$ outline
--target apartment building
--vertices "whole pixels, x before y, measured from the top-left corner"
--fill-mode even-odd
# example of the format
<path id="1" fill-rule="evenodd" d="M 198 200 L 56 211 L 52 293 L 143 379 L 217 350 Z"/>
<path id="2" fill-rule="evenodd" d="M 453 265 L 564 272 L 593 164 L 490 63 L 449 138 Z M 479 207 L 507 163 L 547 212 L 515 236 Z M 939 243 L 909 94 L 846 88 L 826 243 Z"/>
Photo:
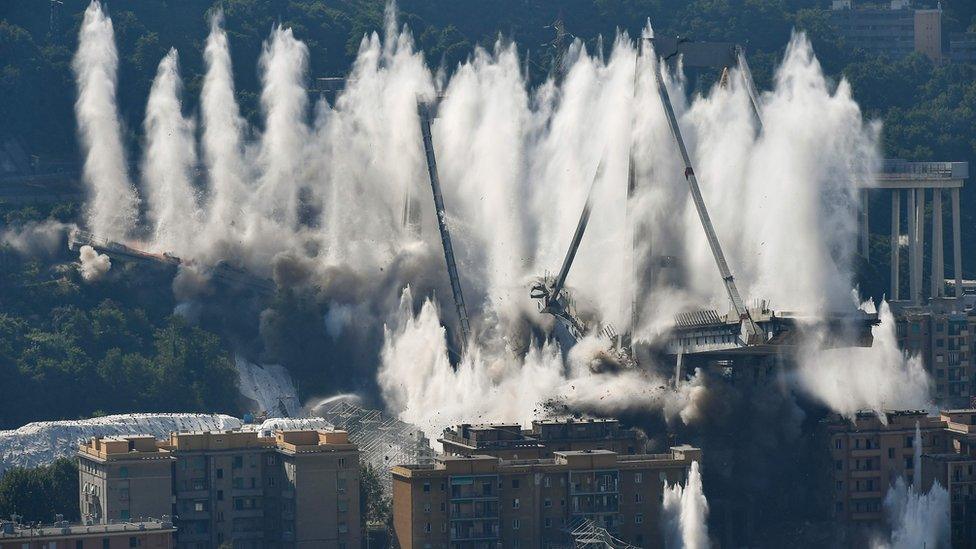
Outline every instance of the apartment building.
<path id="1" fill-rule="evenodd" d="M 883 501 L 891 484 L 899 477 L 914 478 L 914 441 L 917 424 L 921 432 L 923 453 L 941 453 L 946 447 L 950 438 L 944 431 L 944 424 L 939 417 L 929 417 L 925 411 L 888 411 L 883 421 L 873 412 L 859 412 L 853 422 L 840 416 L 831 417 L 827 427 L 830 440 L 834 502 L 833 516 L 854 526 L 877 523 L 883 518 Z"/>
<path id="2" fill-rule="evenodd" d="M 505 459 L 524 459 L 551 458 L 556 451 L 591 450 L 607 450 L 620 454 L 629 455 L 643 453 L 646 445 L 646 439 L 642 433 L 634 429 L 624 429 L 616 419 L 569 419 L 534 420 L 529 429 L 524 429 L 518 424 L 487 424 L 479 425 L 463 424 L 444 430 L 443 436 L 437 440 L 442 444 L 445 454 L 458 456 L 487 455 Z"/>
<path id="3" fill-rule="evenodd" d="M 0 549 L 120 549 L 134 547 L 150 549 L 171 549 L 174 545 L 175 526 L 167 519 L 136 522 L 126 522 L 107 525 L 86 525 L 63 522 L 48 525 L 28 526 L 9 521 L 0 522 Z"/>
<path id="4" fill-rule="evenodd" d="M 955 407 L 969 407 L 976 390 L 976 368 L 972 356 L 973 335 L 976 331 L 976 317 L 972 308 L 966 306 L 964 301 L 952 299 L 931 300 L 925 307 L 898 304 L 894 305 L 899 347 L 908 354 L 920 356 L 924 366 L 934 381 L 934 396 L 940 404 Z"/>
<path id="5" fill-rule="evenodd" d="M 277 431 L 269 438 L 250 431 L 175 433 L 164 441 L 144 436 L 94 438 L 79 448 L 80 501 L 83 518 L 102 524 L 145 516 L 174 515 L 178 530 L 176 547 L 190 549 L 215 547 L 228 542 L 236 548 L 279 547 L 283 548 L 322 547 L 352 548 L 360 546 L 359 509 L 359 453 L 344 431 Z"/>
<path id="6" fill-rule="evenodd" d="M 941 453 L 923 454 L 921 466 L 922 471 L 921 479 L 923 490 L 929 490 L 935 481 L 948 490 L 950 500 L 951 539 L 953 548 L 976 548 L 976 409 L 963 409 L 942 411 L 940 417 L 948 437 L 948 443 Z"/>
<path id="7" fill-rule="evenodd" d="M 900 59 L 914 52 L 920 52 L 937 64 L 943 61 L 942 32 L 942 8 L 928 9 L 914 9 L 911 2 L 904 0 L 893 0 L 889 2 L 864 2 L 852 0 L 834 0 L 829 13 L 831 22 L 850 47 L 857 48 L 874 55 L 884 55 L 894 59 Z"/>
<path id="8" fill-rule="evenodd" d="M 401 549 L 547 548 L 573 546 L 572 530 L 582 519 L 588 519 L 620 539 L 641 547 L 662 546 L 661 503 L 664 484 L 683 482 L 693 461 L 701 461 L 701 450 L 687 446 L 672 447 L 670 453 L 624 455 L 608 450 L 576 450 L 554 451 L 551 458 L 517 459 L 507 460 L 487 455 L 439 456 L 433 464 L 396 466 L 392 469 L 394 534 Z"/>

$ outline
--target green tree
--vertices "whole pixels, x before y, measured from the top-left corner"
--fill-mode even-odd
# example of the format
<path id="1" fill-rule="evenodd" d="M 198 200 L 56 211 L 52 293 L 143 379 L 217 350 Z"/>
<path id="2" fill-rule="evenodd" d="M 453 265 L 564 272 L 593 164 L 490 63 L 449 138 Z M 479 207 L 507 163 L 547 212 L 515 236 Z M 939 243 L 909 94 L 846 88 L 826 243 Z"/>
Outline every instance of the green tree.
<path id="1" fill-rule="evenodd" d="M 51 464 L 34 468 L 15 467 L 8 470 L 0 476 L 0 516 L 6 517 L 12 514 L 20 515 L 24 521 L 31 522 L 35 521 L 52 522 L 57 514 L 62 514 L 66 520 L 77 521 L 80 517 L 78 501 L 79 487 L 78 467 L 75 461 L 68 458 L 60 458 Z"/>

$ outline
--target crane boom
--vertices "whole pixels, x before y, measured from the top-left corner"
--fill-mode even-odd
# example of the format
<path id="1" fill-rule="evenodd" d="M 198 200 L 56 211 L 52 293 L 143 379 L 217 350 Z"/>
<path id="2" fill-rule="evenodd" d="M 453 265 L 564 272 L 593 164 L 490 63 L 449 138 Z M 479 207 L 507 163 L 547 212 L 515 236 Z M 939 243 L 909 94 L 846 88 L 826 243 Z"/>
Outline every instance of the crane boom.
<path id="1" fill-rule="evenodd" d="M 451 238 L 445 215 L 445 207 L 440 185 L 432 139 L 431 128 L 431 122 L 432 114 L 430 105 L 418 100 L 417 106 L 430 183 L 434 200 L 435 211 L 449 276 L 453 297 L 456 307 L 462 334 L 462 348 L 466 347 L 470 336 L 469 321 L 463 296 Z"/>
<path id="2" fill-rule="evenodd" d="M 762 332 L 751 316 L 740 295 L 735 284 L 734 279 L 709 216 L 685 143 L 681 134 L 666 86 L 661 75 L 662 65 L 656 72 L 656 80 L 659 93 L 671 131 L 674 137 L 685 166 L 684 174 L 689 186 L 691 194 L 711 251 L 718 268 L 730 300 L 735 311 L 743 325 L 747 336 L 746 340 L 747 344 L 753 344 L 762 338 Z"/>

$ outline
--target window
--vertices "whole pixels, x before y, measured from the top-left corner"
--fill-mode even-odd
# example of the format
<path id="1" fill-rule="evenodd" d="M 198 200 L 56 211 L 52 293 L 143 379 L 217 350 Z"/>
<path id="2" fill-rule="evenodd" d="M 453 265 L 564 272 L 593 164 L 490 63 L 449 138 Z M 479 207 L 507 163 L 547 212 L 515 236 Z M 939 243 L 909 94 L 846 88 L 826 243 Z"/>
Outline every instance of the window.
<path id="1" fill-rule="evenodd" d="M 635 495 L 635 502 L 637 503 L 641 503 L 643 500 L 643 494 L 639 492 L 638 491 Z"/>
<path id="2" fill-rule="evenodd" d="M 843 469 L 843 461 L 839 460 L 836 460 L 835 463 L 835 469 L 839 471 L 842 471 Z"/>
<path id="3" fill-rule="evenodd" d="M 120 489 L 120 499 L 124 501 L 129 499 L 129 489 L 127 488 L 122 488 L 124 489 Z"/>
<path id="4" fill-rule="evenodd" d="M 514 489 L 518 489 L 519 487 L 519 479 L 512 479 L 512 483 L 511 481 L 512 487 Z"/>
<path id="5" fill-rule="evenodd" d="M 128 476 L 128 468 L 124 466 L 123 466 L 119 468 L 119 477 L 122 478 L 127 478 Z"/>
<path id="6" fill-rule="evenodd" d="M 426 502 L 424 505 L 424 513 L 428 513 L 428 515 L 431 511 L 431 506 L 430 502 Z"/>
<path id="7" fill-rule="evenodd" d="M 431 523 L 427 522 L 425 525 L 424 529 L 425 533 L 430 533 L 431 531 Z"/>
<path id="8" fill-rule="evenodd" d="M 423 492 L 428 493 L 429 493 L 431 489 L 431 485 L 429 482 L 425 482 L 423 485 Z"/>
<path id="9" fill-rule="evenodd" d="M 269 454 L 267 457 L 266 461 L 267 465 L 275 465 L 276 461 L 276 456 L 273 454 Z"/>
<path id="10" fill-rule="evenodd" d="M 514 519 L 513 522 L 512 526 L 513 530 L 519 530 L 520 524 L 520 523 L 519 519 Z"/>
<path id="11" fill-rule="evenodd" d="M 913 447 L 914 436 L 906 436 L 905 439 L 904 446 L 905 448 L 909 448 Z"/>
<path id="12" fill-rule="evenodd" d="M 641 513 L 636 513 L 634 517 L 635 524 L 642 524 L 643 522 L 643 514 Z"/>
<path id="13" fill-rule="evenodd" d="M 547 474 L 544 478 L 544 486 L 547 488 L 551 487 L 551 479 Z"/>
<path id="14" fill-rule="evenodd" d="M 888 448 L 888 457 L 889 459 L 893 459 L 895 457 L 894 454 L 894 448 Z"/>
<path id="15" fill-rule="evenodd" d="M 233 468 L 235 469 L 239 469 L 243 467 L 243 456 L 234 456 L 233 461 Z"/>
<path id="16" fill-rule="evenodd" d="M 339 458 L 338 461 L 338 467 L 340 468 L 344 468 L 345 466 L 345 458 Z"/>
<path id="17" fill-rule="evenodd" d="M 194 511 L 198 512 L 202 512 L 205 511 L 205 502 L 199 501 L 198 501 L 194 503 Z"/>
<path id="18" fill-rule="evenodd" d="M 642 472 L 636 472 L 634 476 L 634 482 L 638 484 L 642 483 Z"/>
<path id="19" fill-rule="evenodd" d="M 78 549 L 83 549 L 84 542 L 81 540 L 77 540 L 75 544 L 75 548 Z"/>
<path id="20" fill-rule="evenodd" d="M 103 538 L 102 541 L 102 548 L 105 549 L 110 549 L 110 540 L 107 538 Z"/>
<path id="21" fill-rule="evenodd" d="M 514 498 L 512 502 L 512 508 L 515 509 L 519 509 L 520 507 L 520 502 L 519 498 Z"/>
<path id="22" fill-rule="evenodd" d="M 124 509 L 120 511 L 120 518 L 123 520 L 129 520 L 130 516 L 130 514 L 129 510 L 125 509 Z"/>
<path id="23" fill-rule="evenodd" d="M 339 522 L 338 527 L 338 533 L 343 534 L 348 533 L 348 527 L 346 523 L 344 522 Z"/>
<path id="24" fill-rule="evenodd" d="M 218 490 L 217 493 L 217 500 L 219 501 L 223 501 L 224 497 L 224 495 L 223 490 Z"/>
<path id="25" fill-rule="evenodd" d="M 221 479 L 223 478 L 223 470 L 222 468 L 218 468 L 216 471 L 216 478 Z"/>
<path id="26" fill-rule="evenodd" d="M 547 508 L 551 508 L 552 506 L 552 502 L 550 499 L 546 498 L 544 501 L 544 507 Z"/>
<path id="27" fill-rule="evenodd" d="M 129 537 L 129 547 L 138 547 L 139 545 L 139 539 L 136 537 Z"/>
<path id="28" fill-rule="evenodd" d="M 904 468 L 907 469 L 913 469 L 914 467 L 914 458 L 912 457 L 905 457 L 904 460 Z"/>
<path id="29" fill-rule="evenodd" d="M 546 528 L 550 528 L 551 526 L 551 518 L 546 517 L 544 523 Z"/>
<path id="30" fill-rule="evenodd" d="M 244 487 L 244 478 L 242 477 L 234 477 L 232 483 L 233 488 L 238 489 L 243 489 Z"/>

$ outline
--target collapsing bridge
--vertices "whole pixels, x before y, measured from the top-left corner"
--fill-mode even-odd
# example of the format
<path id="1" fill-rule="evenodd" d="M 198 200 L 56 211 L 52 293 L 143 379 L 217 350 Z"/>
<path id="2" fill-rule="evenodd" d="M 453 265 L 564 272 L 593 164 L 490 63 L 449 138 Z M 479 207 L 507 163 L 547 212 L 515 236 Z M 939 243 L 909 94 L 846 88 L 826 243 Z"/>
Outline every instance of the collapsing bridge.
<path id="1" fill-rule="evenodd" d="M 715 310 L 685 312 L 678 315 L 663 344 L 646 351 L 649 355 L 674 357 L 678 367 L 676 377 L 681 377 L 684 356 L 699 361 L 748 362 L 771 356 L 781 356 L 799 340 L 798 333 L 802 327 L 814 327 L 827 333 L 835 345 L 871 346 L 871 327 L 878 324 L 877 315 L 857 310 L 829 314 L 819 321 L 793 313 L 775 313 L 762 301 L 754 309 L 746 306 L 739 292 L 716 231 L 711 221 L 694 167 L 672 105 L 672 101 L 661 71 L 680 57 L 685 67 L 722 69 L 721 85 L 729 85 L 732 66 L 749 96 L 752 109 L 760 132 L 763 128 L 759 99 L 742 47 L 728 43 L 693 42 L 683 38 L 658 37 L 642 39 L 641 44 L 649 43 L 663 62 L 655 75 L 656 88 L 678 152 L 684 164 L 684 177 L 731 306 L 729 313 L 721 315 Z M 532 284 L 529 295 L 538 302 L 540 312 L 551 315 L 557 320 L 556 336 L 566 349 L 588 333 L 596 332 L 609 339 L 609 352 L 623 367 L 636 367 L 639 361 L 629 333 L 617 334 L 611 325 L 594 326 L 582 319 L 576 310 L 566 283 L 590 217 L 594 188 L 603 176 L 604 162 L 602 158 L 596 169 L 574 233 L 560 269 L 555 276 L 545 275 Z M 430 127 L 439 102 L 440 96 L 432 103 L 417 102 L 421 134 L 448 273 L 462 333 L 462 349 L 472 337 L 448 226 L 445 219 L 445 205 L 441 191 Z M 628 199 L 632 196 L 637 183 L 631 151 L 628 184 Z M 636 304 L 632 304 L 632 318 L 636 320 Z M 635 67 L 635 95 L 637 86 L 637 76 Z"/>

